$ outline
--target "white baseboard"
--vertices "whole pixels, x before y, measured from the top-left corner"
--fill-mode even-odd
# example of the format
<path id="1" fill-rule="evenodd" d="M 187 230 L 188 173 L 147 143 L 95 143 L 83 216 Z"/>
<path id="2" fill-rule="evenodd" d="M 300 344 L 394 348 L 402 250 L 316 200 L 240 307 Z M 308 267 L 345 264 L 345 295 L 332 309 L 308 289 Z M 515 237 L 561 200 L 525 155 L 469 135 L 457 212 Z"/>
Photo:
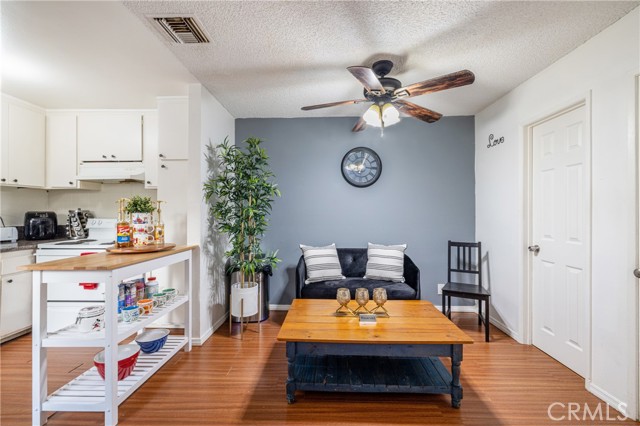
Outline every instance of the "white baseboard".
<path id="1" fill-rule="evenodd" d="M 629 414 L 627 410 L 627 404 L 612 395 L 591 382 L 590 380 L 587 380 L 585 384 L 585 388 L 594 395 L 602 400 L 606 403 L 612 408 L 620 412 L 624 417 L 629 417 Z M 615 414 L 612 413 L 611 417 L 615 417 Z"/>
<path id="2" fill-rule="evenodd" d="M 200 346 L 206 342 L 213 334 L 216 330 L 222 326 L 228 318 L 228 311 L 220 318 L 204 333 L 201 336 L 192 338 L 192 344 L 196 346 Z"/>
<path id="3" fill-rule="evenodd" d="M 520 344 L 524 344 L 524 341 L 521 335 L 516 331 L 510 328 L 505 324 L 501 321 L 494 317 L 490 316 L 490 323 L 507 335 L 515 340 Z"/>
<path id="4" fill-rule="evenodd" d="M 291 305 L 286 305 L 270 304 L 269 306 L 269 310 L 274 311 L 287 311 L 290 309 Z"/>
<path id="5" fill-rule="evenodd" d="M 459 312 L 476 313 L 477 315 L 478 310 L 477 306 L 472 305 L 470 306 L 452 306 L 451 308 L 451 312 Z M 442 312 L 442 306 L 436 305 L 433 306 L 439 311 Z"/>

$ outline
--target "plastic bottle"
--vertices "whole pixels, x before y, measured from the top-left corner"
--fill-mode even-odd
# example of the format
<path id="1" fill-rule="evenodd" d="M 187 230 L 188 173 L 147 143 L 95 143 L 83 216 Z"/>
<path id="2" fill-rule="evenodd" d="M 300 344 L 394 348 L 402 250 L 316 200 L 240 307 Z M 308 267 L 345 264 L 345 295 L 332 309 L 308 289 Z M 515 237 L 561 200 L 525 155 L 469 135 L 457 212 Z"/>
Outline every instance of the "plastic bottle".
<path id="1" fill-rule="evenodd" d="M 116 248 L 124 248 L 132 246 L 131 233 L 131 228 L 129 222 L 125 219 L 124 210 L 124 199 L 120 199 L 119 202 L 118 216 L 117 229 Z"/>

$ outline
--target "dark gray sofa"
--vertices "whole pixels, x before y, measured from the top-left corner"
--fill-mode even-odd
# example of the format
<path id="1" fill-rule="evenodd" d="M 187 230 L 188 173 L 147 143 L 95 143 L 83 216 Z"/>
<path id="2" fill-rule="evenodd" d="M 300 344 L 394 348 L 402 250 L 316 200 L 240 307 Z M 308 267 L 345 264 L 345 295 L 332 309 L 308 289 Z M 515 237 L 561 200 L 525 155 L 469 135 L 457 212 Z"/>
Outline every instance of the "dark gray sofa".
<path id="1" fill-rule="evenodd" d="M 338 248 L 337 250 L 342 272 L 346 279 L 340 280 L 330 280 L 306 284 L 306 264 L 302 255 L 296 267 L 296 298 L 319 299 L 335 299 L 338 288 L 345 287 L 350 289 L 351 297 L 355 299 L 355 289 L 362 287 L 369 289 L 371 298 L 375 287 L 385 287 L 389 300 L 403 300 L 420 299 L 420 270 L 405 253 L 404 260 L 404 270 L 403 275 L 405 279 L 404 283 L 366 279 L 361 278 L 365 275 L 367 260 L 367 248 Z"/>

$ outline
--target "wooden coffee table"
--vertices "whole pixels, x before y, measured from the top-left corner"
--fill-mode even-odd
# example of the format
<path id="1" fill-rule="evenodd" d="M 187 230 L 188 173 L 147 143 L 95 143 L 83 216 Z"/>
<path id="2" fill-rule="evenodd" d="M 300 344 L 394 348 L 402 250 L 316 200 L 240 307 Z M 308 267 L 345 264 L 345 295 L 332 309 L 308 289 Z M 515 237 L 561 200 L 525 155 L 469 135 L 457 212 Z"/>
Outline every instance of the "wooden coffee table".
<path id="1" fill-rule="evenodd" d="M 286 384 L 286 395 L 288 403 L 295 403 L 295 391 L 362 392 L 383 392 L 451 394 L 452 407 L 459 408 L 462 397 L 462 388 L 460 384 L 460 368 L 464 344 L 474 343 L 472 339 L 449 320 L 428 301 L 414 300 L 390 300 L 384 305 L 391 316 L 387 318 L 378 318 L 376 325 L 360 325 L 358 317 L 333 315 L 338 305 L 335 300 L 306 299 L 295 299 L 288 312 L 277 339 L 286 342 L 286 353 L 288 361 L 288 376 Z M 451 357 L 451 373 L 442 363 L 438 357 Z M 376 305 L 369 301 L 368 308 Z M 352 308 L 358 306 L 352 301 Z"/>

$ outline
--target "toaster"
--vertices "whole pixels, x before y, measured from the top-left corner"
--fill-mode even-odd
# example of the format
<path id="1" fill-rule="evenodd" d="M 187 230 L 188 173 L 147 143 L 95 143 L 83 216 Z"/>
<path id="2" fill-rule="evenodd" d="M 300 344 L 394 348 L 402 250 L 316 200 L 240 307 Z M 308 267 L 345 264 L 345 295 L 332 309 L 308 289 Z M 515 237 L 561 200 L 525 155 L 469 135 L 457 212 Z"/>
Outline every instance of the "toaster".
<path id="1" fill-rule="evenodd" d="M 57 229 L 57 216 L 55 212 L 39 211 L 30 211 L 25 213 L 24 224 L 24 238 L 27 240 L 43 240 L 55 238 Z"/>

